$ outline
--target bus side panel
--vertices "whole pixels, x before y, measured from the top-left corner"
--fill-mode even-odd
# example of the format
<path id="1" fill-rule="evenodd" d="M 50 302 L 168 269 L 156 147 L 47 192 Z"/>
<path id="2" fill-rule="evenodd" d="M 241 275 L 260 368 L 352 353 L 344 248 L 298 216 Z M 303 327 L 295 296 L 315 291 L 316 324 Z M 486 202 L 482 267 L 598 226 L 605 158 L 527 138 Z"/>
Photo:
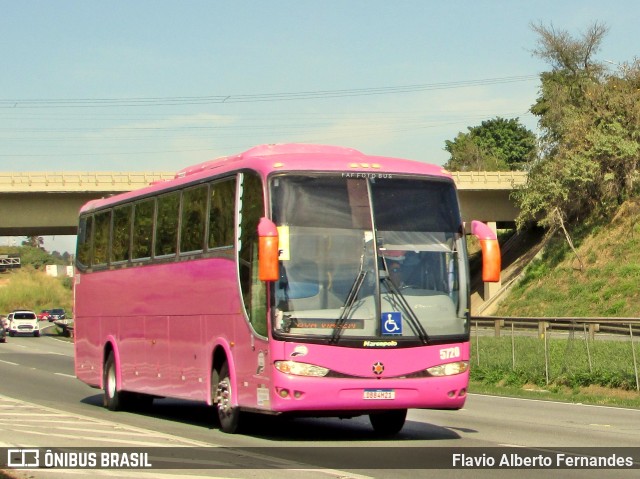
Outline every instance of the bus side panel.
<path id="1" fill-rule="evenodd" d="M 171 394 L 190 399 L 201 400 L 206 397 L 207 389 L 210 359 L 206 351 L 204 325 L 208 320 L 215 321 L 215 316 L 196 315 L 194 316 L 176 317 L 172 318 L 168 325 L 169 329 L 169 338 L 171 346 L 169 351 L 170 363 L 168 370 L 171 376 L 172 390 Z"/>
<path id="2" fill-rule="evenodd" d="M 100 339 L 100 326 L 97 322 L 83 314 L 78 312 L 77 306 L 74 312 L 74 332 L 75 354 L 75 373 L 77 378 L 90 385 L 96 387 L 102 387 L 102 354 L 103 348 Z"/>
<path id="3" fill-rule="evenodd" d="M 212 359 L 210 353 L 213 343 L 221 336 L 229 343 L 234 343 L 234 322 L 243 320 L 234 261 L 224 258 L 215 258 L 127 268 L 82 275 L 80 283 L 76 287 L 76 315 L 82 324 L 77 328 L 76 363 L 78 377 L 89 384 L 96 385 L 100 383 L 105 340 L 108 335 L 115 337 L 121 358 L 122 370 L 122 387 L 126 390 L 171 397 L 206 400 Z"/>

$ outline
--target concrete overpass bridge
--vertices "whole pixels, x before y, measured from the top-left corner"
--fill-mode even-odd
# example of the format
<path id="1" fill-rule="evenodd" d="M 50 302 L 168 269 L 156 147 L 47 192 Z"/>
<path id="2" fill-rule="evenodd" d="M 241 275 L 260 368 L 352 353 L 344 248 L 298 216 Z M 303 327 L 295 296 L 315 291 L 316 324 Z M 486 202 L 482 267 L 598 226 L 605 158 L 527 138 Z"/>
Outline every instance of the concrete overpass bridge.
<path id="1" fill-rule="evenodd" d="M 173 178 L 175 172 L 0 172 L 0 236 L 24 236 L 75 235 L 77 228 L 77 215 L 81 205 L 90 200 L 140 188 L 154 181 Z M 476 219 L 492 223 L 513 222 L 519 211 L 509 197 L 512 190 L 526 181 L 526 174 L 521 172 L 457 172 L 454 176 L 459 192 L 464 220 Z"/>

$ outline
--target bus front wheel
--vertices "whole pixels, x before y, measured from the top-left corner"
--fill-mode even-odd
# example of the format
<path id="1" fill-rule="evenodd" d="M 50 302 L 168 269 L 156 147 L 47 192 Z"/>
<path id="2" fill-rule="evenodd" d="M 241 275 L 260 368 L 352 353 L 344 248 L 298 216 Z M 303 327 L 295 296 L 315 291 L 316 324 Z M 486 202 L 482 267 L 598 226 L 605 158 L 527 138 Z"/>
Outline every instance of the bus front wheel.
<path id="1" fill-rule="evenodd" d="M 375 432 L 382 436 L 391 436 L 397 434 L 403 427 L 406 419 L 407 409 L 401 409 L 397 410 L 391 410 L 378 412 L 369 414 L 369 418 Z"/>
<path id="2" fill-rule="evenodd" d="M 218 377 L 219 378 L 215 392 L 215 400 L 218 418 L 220 423 L 220 427 L 223 432 L 232 434 L 238 431 L 240 416 L 240 412 L 238 407 L 234 407 L 233 400 L 233 395 L 229 371 L 228 363 L 225 362 L 220 369 Z"/>

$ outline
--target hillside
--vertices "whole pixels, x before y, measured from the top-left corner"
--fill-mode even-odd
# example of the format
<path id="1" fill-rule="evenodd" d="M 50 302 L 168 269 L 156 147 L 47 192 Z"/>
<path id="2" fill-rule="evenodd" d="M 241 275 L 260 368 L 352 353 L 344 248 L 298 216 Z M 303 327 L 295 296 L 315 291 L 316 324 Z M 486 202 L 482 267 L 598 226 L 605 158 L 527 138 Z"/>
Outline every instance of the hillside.
<path id="1" fill-rule="evenodd" d="M 625 203 L 610 223 L 580 224 L 570 232 L 577 254 L 572 251 L 563 235 L 558 233 L 546 243 L 543 252 L 529 263 L 521 278 L 499 302 L 493 310 L 491 315 L 548 317 L 557 316 L 640 317 L 640 291 L 638 287 L 640 276 L 640 199 Z"/>
<path id="2" fill-rule="evenodd" d="M 63 308 L 70 312 L 72 308 L 72 279 L 67 277 L 50 277 L 45 272 L 46 265 L 55 264 L 69 264 L 69 257 L 64 258 L 56 254 L 51 254 L 42 249 L 29 246 L 9 247 L 0 245 L 0 254 L 17 254 L 21 259 L 21 267 L 0 273 L 0 314 L 5 314 L 15 309 L 29 309 L 37 311 L 42 309 Z"/>

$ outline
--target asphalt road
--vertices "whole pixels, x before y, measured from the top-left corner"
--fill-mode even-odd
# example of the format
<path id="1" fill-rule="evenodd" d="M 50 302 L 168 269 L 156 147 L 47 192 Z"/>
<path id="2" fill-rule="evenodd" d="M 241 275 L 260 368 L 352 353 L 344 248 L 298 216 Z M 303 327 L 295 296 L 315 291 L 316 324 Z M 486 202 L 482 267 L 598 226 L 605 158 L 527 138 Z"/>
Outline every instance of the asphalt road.
<path id="1" fill-rule="evenodd" d="M 89 470 L 84 469 L 20 470 L 11 473 L 20 478 L 100 477 L 167 478 L 184 477 L 285 478 L 409 478 L 433 476 L 440 478 L 576 477 L 611 478 L 640 476 L 640 410 L 635 410 L 472 395 L 462 411 L 412 410 L 401 434 L 390 440 L 375 439 L 367 417 L 346 420 L 334 419 L 306 419 L 286 420 L 254 416 L 243 435 L 227 435 L 216 429 L 211 409 L 199 403 L 173 400 L 156 400 L 151 408 L 143 413 L 110 412 L 102 407 L 102 394 L 75 379 L 73 371 L 73 344 L 44 334 L 41 338 L 15 337 L 0 346 L 0 448 L 25 448 L 84 447 L 97 450 L 102 447 L 125 447 L 138 451 L 171 447 L 169 454 L 159 454 L 157 449 L 150 450 L 156 467 L 159 459 L 166 469 L 140 470 L 107 469 Z M 571 455 L 578 448 L 595 448 L 588 454 L 609 457 L 613 454 L 624 457 L 634 453 L 635 469 L 589 468 L 585 469 L 548 467 L 520 469 L 506 467 L 483 469 L 464 467 L 465 461 L 486 462 L 492 457 L 515 454 L 515 460 L 539 454 L 556 458 L 563 454 Z M 449 465 L 458 454 L 455 468 Z M 434 461 L 442 468 L 432 469 Z"/>

